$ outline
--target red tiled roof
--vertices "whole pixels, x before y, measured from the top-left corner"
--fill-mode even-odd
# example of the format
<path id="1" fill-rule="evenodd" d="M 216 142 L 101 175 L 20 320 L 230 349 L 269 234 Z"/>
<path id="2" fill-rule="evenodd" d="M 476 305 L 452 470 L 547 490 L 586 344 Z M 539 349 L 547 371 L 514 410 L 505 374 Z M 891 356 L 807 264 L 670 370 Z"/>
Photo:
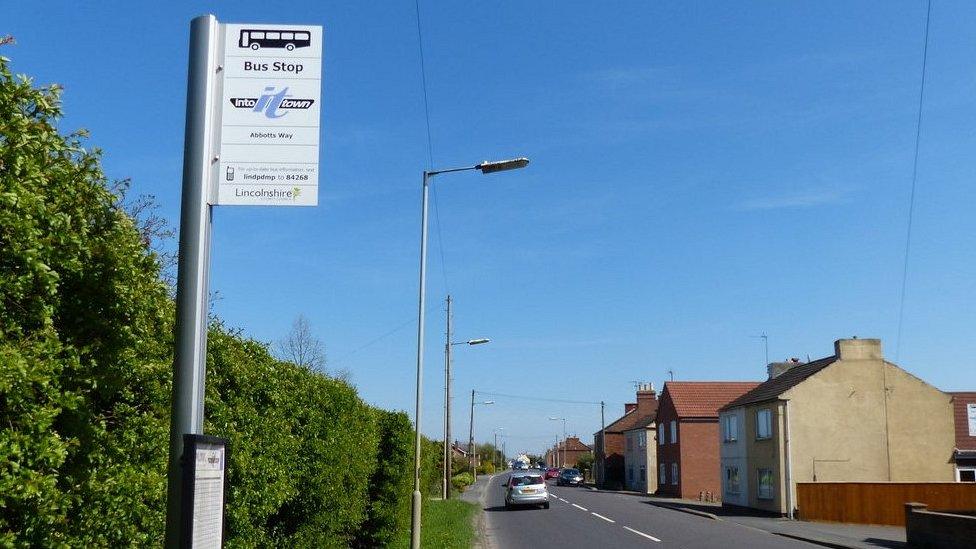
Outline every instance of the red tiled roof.
<path id="1" fill-rule="evenodd" d="M 679 418 L 688 417 L 718 417 L 718 409 L 760 385 L 760 382 L 728 382 L 724 381 L 678 382 L 670 381 L 665 383 L 664 392 L 668 394 Z"/>

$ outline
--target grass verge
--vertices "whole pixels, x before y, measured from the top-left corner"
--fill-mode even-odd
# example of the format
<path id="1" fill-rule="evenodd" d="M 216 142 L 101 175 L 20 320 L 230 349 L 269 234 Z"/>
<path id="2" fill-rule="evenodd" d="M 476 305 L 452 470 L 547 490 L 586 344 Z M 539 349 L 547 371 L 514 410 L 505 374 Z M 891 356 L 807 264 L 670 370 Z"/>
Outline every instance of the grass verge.
<path id="1" fill-rule="evenodd" d="M 421 546 L 425 549 L 470 549 L 474 544 L 476 535 L 474 529 L 474 514 L 480 511 L 479 506 L 473 503 L 466 502 L 455 499 L 445 501 L 441 500 L 425 500 L 423 504 L 421 535 Z M 397 549 L 409 548 L 410 542 L 410 533 L 409 527 L 401 531 L 390 547 Z"/>

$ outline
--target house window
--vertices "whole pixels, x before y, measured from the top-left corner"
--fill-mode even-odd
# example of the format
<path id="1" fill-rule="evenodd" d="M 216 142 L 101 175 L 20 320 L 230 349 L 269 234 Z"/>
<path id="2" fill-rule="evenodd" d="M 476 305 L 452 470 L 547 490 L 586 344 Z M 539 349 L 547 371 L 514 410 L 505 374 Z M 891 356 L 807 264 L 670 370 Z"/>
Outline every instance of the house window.
<path id="1" fill-rule="evenodd" d="M 678 437 L 677 424 L 675 420 L 670 421 L 671 439 L 671 443 L 678 443 Z"/>
<path id="2" fill-rule="evenodd" d="M 671 485 L 677 485 L 679 477 L 678 465 L 677 461 L 671 464 Z"/>
<path id="3" fill-rule="evenodd" d="M 737 441 L 737 416 L 733 415 L 727 415 L 722 417 L 723 435 L 723 442 L 733 442 Z"/>
<path id="4" fill-rule="evenodd" d="M 662 462 L 659 466 L 659 473 L 658 484 L 662 485 L 666 484 L 666 464 Z"/>
<path id="5" fill-rule="evenodd" d="M 626 449 L 629 451 L 633 449 L 633 439 L 632 435 L 627 435 L 626 440 Z"/>
<path id="6" fill-rule="evenodd" d="M 968 426 L 969 436 L 976 436 L 976 403 L 967 403 L 967 412 Z"/>
<path id="7" fill-rule="evenodd" d="M 757 497 L 760 499 L 767 499 L 765 500 L 773 499 L 773 475 L 771 469 L 758 469 L 757 473 L 758 475 Z"/>
<path id="8" fill-rule="evenodd" d="M 965 469 L 957 469 L 958 482 L 976 482 L 976 468 L 969 468 Z"/>
<path id="9" fill-rule="evenodd" d="M 641 449 L 646 447 L 646 431 L 642 431 L 638 433 L 638 445 Z"/>
<path id="10" fill-rule="evenodd" d="M 756 432 L 756 439 L 768 439 L 772 437 L 771 426 L 771 413 L 770 409 L 759 409 L 756 414 L 757 425 Z"/>
<path id="11" fill-rule="evenodd" d="M 646 470 L 645 466 L 641 465 L 639 470 L 640 474 L 640 481 L 645 483 L 646 479 Z"/>
<path id="12" fill-rule="evenodd" d="M 664 445 L 667 437 L 667 433 L 666 424 L 661 423 L 658 424 L 657 435 L 659 445 Z"/>
<path id="13" fill-rule="evenodd" d="M 726 479 L 725 488 L 727 493 L 732 494 L 738 494 L 740 491 L 739 474 L 738 467 L 730 466 L 726 466 Z"/>

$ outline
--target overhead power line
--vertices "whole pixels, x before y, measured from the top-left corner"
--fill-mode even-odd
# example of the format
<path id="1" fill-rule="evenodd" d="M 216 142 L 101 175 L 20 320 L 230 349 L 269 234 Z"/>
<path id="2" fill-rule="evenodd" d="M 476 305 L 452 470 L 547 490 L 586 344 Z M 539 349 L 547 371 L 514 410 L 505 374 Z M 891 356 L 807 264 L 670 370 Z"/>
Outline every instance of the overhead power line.
<path id="1" fill-rule="evenodd" d="M 929 42 L 929 33 L 931 9 L 931 0 L 928 0 L 925 21 L 920 84 L 918 102 L 911 186 L 909 204 L 904 256 L 902 286 L 901 287 L 896 344 L 895 361 L 899 360 L 903 323 L 911 238 L 912 234 L 914 206 L 916 192 L 920 143 L 920 135 L 922 124 L 923 108 L 927 59 L 927 53 Z"/>
<path id="2" fill-rule="evenodd" d="M 553 402 L 570 404 L 601 405 L 601 402 L 597 401 L 589 401 L 565 399 L 561 399 L 545 398 L 536 396 L 516 395 L 495 392 L 475 391 L 477 394 L 485 396 L 492 396 L 498 398 L 507 398 L 531 400 L 536 401 Z"/>
<path id="3" fill-rule="evenodd" d="M 432 134 L 431 130 L 429 105 L 422 31 L 419 0 L 415 0 L 415 7 L 418 37 L 421 77 L 423 94 L 427 144 L 427 170 L 433 170 Z M 443 238 L 441 228 L 436 185 L 431 185 L 431 193 L 433 198 L 435 227 L 437 235 L 438 250 L 441 261 L 441 269 L 445 288 L 450 294 L 450 287 L 448 283 L 444 253 Z"/>

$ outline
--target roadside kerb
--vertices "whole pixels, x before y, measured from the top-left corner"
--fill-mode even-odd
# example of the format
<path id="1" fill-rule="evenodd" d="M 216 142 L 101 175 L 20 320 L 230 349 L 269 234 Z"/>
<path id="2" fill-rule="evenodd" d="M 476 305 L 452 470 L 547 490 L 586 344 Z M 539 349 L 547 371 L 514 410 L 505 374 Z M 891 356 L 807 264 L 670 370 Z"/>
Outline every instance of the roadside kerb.
<path id="1" fill-rule="evenodd" d="M 663 502 L 659 502 L 651 500 L 646 502 L 657 507 L 700 516 L 714 520 L 726 522 L 740 527 L 781 537 L 792 539 L 835 549 L 863 549 L 865 544 L 849 543 L 827 539 L 813 535 L 772 530 L 742 523 L 735 520 L 726 520 L 712 513 L 689 508 Z"/>
<path id="2" fill-rule="evenodd" d="M 713 520 L 721 521 L 724 520 L 712 513 L 679 506 L 651 500 L 647 502 L 655 506 L 663 508 L 699 516 Z"/>

